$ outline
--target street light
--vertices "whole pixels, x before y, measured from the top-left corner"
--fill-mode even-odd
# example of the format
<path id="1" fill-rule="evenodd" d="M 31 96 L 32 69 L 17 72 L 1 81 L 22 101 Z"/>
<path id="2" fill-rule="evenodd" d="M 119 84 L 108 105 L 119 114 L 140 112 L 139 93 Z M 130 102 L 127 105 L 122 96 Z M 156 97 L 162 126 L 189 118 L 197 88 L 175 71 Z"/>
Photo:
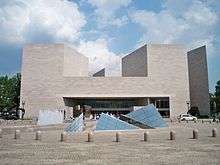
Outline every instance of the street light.
<path id="1" fill-rule="evenodd" d="M 186 101 L 187 107 L 189 112 L 190 108 L 190 101 Z"/>
<path id="2" fill-rule="evenodd" d="M 22 108 L 24 109 L 25 102 L 26 101 L 22 100 Z"/>

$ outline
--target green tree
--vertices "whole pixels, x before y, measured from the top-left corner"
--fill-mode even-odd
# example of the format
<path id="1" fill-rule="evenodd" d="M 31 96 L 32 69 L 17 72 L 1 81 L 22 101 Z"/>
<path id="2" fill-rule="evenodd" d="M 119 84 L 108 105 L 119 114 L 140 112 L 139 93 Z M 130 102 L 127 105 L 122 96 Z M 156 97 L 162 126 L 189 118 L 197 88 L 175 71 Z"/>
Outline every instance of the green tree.
<path id="1" fill-rule="evenodd" d="M 216 110 L 218 112 L 220 112 L 220 80 L 219 80 L 216 85 L 215 88 L 215 96 Z"/>
<path id="2" fill-rule="evenodd" d="M 215 114 L 216 110 L 215 109 L 215 95 L 211 93 L 209 93 L 210 103 L 210 113 L 211 115 Z"/>
<path id="3" fill-rule="evenodd" d="M 20 83 L 21 77 L 20 73 L 17 74 L 11 77 L 5 76 L 1 76 L 0 79 L 0 110 L 3 110 L 4 108 L 9 109 L 14 107 L 18 108 L 20 100 Z"/>

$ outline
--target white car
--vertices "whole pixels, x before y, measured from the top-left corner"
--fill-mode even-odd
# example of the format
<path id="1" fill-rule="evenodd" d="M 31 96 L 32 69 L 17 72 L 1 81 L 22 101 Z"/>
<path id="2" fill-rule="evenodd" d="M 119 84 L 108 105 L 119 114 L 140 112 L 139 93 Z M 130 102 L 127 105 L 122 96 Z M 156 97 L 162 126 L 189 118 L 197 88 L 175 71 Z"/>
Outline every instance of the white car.
<path id="1" fill-rule="evenodd" d="M 197 119 L 198 118 L 189 114 L 182 114 L 179 116 L 179 120 L 184 121 L 196 121 Z"/>

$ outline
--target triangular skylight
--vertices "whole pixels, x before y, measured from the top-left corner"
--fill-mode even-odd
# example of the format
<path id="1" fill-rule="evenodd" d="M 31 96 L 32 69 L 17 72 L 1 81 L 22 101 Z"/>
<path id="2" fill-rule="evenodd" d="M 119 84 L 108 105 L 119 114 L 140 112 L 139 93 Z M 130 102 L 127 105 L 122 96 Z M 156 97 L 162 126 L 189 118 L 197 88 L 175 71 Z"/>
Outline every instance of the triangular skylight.
<path id="1" fill-rule="evenodd" d="M 149 105 L 143 107 L 137 110 L 133 111 L 126 115 L 125 116 L 143 124 L 147 126 L 152 128 L 161 127 L 167 127 L 167 125 L 163 118 L 162 117 L 153 104 L 149 104 Z"/>
<path id="2" fill-rule="evenodd" d="M 68 126 L 65 130 L 67 132 L 82 132 L 84 127 L 83 116 L 83 115 L 82 113 L 79 117 L 75 118 L 75 120 L 69 125 Z"/>
<path id="3" fill-rule="evenodd" d="M 97 121 L 95 130 L 97 131 L 102 130 L 125 130 L 134 129 L 138 129 L 138 127 L 132 125 L 119 119 L 114 117 L 107 114 L 102 113 L 98 121 Z"/>

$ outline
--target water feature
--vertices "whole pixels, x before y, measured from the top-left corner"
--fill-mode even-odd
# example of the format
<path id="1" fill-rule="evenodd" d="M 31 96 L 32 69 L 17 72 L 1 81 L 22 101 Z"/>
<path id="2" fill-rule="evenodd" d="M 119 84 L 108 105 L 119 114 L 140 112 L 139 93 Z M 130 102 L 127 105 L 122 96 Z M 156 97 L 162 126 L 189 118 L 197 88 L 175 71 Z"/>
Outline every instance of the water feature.
<path id="1" fill-rule="evenodd" d="M 63 112 L 62 112 L 58 110 L 40 110 L 39 112 L 38 123 L 36 124 L 41 125 L 46 125 L 55 124 L 59 124 L 63 123 Z"/>

